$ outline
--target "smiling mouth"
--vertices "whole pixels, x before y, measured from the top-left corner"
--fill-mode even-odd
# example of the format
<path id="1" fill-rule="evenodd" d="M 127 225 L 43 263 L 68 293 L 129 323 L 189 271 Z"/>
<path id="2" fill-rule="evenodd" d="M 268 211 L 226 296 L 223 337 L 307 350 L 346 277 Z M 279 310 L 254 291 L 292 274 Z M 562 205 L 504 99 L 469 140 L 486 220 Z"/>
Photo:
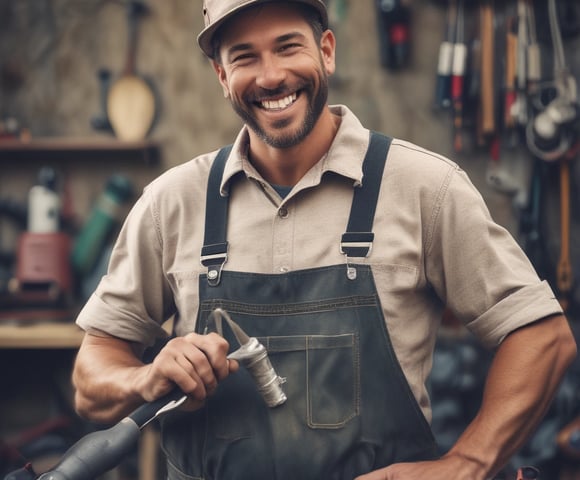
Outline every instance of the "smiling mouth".
<path id="1" fill-rule="evenodd" d="M 295 92 L 285 97 L 281 98 L 277 100 L 263 100 L 257 103 L 265 110 L 270 111 L 279 111 L 284 109 L 288 107 L 293 104 L 296 100 L 298 96 L 296 92 Z"/>

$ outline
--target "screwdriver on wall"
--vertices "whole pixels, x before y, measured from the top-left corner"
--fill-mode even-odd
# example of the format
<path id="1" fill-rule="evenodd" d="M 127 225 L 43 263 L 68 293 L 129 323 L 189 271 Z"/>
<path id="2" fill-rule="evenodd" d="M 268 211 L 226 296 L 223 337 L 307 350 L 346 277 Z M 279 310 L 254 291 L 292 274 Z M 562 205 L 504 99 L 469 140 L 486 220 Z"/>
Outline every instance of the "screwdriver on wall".
<path id="1" fill-rule="evenodd" d="M 505 78 L 504 113 L 504 125 L 509 131 L 513 131 L 515 124 L 514 107 L 516 103 L 516 82 L 518 55 L 518 38 L 515 30 L 516 24 L 513 17 L 507 19 L 506 38 Z"/>
<path id="2" fill-rule="evenodd" d="M 449 0 L 447 15 L 446 36 L 439 48 L 434 106 L 438 109 L 445 109 L 451 107 L 451 75 L 453 59 L 453 46 L 455 39 L 455 28 L 457 12 L 457 0 Z"/>
<path id="3" fill-rule="evenodd" d="M 560 160 L 559 164 L 560 172 L 560 253 L 557 265 L 557 285 L 560 295 L 560 303 L 565 313 L 569 306 L 570 301 L 569 297 L 573 287 L 574 281 L 571 263 L 570 244 L 570 239 L 571 209 L 570 211 L 571 186 L 570 163 L 575 159 L 580 151 L 580 142 L 578 142 L 568 150 Z"/>
<path id="4" fill-rule="evenodd" d="M 496 127 L 495 123 L 494 78 L 494 17 L 494 7 L 493 0 L 483 0 L 480 6 L 481 63 L 480 71 L 481 73 L 480 115 L 481 121 L 481 136 L 486 137 L 495 133 Z"/>
<path id="5" fill-rule="evenodd" d="M 516 58 L 515 87 L 516 91 L 515 96 L 515 103 L 512 110 L 512 115 L 516 124 L 520 126 L 525 126 L 528 121 L 528 106 L 526 90 L 527 88 L 527 50 L 530 39 L 528 13 L 528 8 L 525 0 L 518 0 L 517 4 L 516 33 L 517 38 L 516 43 Z"/>
<path id="6" fill-rule="evenodd" d="M 467 47 L 464 41 L 465 32 L 464 31 L 464 25 L 465 21 L 464 16 L 464 0 L 459 0 L 457 11 L 456 26 L 456 38 L 453 47 L 453 55 L 451 83 L 451 98 L 453 107 L 454 149 L 457 153 L 462 150 L 463 104 L 464 78 L 465 78 L 467 55 Z"/>
<path id="7" fill-rule="evenodd" d="M 527 46 L 526 59 L 526 71 L 527 93 L 529 95 L 535 95 L 539 89 L 539 84 L 541 80 L 541 53 L 537 38 L 534 5 L 532 0 L 525 0 L 526 10 L 527 27 L 529 41 Z"/>

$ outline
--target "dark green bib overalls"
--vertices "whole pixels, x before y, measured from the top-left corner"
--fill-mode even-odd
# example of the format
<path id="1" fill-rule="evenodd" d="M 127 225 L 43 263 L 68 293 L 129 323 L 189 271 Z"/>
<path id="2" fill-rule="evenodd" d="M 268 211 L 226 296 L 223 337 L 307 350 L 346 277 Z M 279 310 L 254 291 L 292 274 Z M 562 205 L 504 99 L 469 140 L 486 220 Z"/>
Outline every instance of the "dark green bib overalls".
<path id="1" fill-rule="evenodd" d="M 278 274 L 255 274 L 222 270 L 227 248 L 226 236 L 227 198 L 219 196 L 219 185 L 228 151 L 224 150 L 216 159 L 209 181 L 205 244 L 201 260 L 209 269 L 200 279 L 200 308 L 196 331 L 201 334 L 206 327 L 209 314 L 217 307 L 224 309 L 247 334 L 258 338 L 266 347 L 272 364 L 278 375 L 287 380 L 282 386 L 288 398 L 283 405 L 271 409 L 265 404 L 248 372 L 242 368 L 222 382 L 204 408 L 193 413 L 177 412 L 163 417 L 163 445 L 168 456 L 168 479 L 267 480 L 346 480 L 393 463 L 436 458 L 437 450 L 430 429 L 406 381 L 392 348 L 370 267 L 351 263 Z M 356 189 L 347 230 L 340 243 L 347 258 L 366 257 L 373 240 L 372 225 L 389 139 L 373 132 L 364 165 L 364 186 Z M 233 351 L 239 347 L 234 338 L 226 336 Z"/>

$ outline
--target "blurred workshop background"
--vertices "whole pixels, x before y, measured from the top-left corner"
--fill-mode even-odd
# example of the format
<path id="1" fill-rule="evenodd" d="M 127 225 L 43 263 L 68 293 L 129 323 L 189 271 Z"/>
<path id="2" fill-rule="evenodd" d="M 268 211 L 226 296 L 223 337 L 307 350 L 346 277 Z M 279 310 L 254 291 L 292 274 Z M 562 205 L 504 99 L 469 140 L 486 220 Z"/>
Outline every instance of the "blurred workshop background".
<path id="1" fill-rule="evenodd" d="M 120 223 L 144 186 L 164 170 L 232 142 L 241 125 L 223 94 L 210 65 L 196 45 L 196 35 L 202 29 L 201 0 L 0 0 L 0 393 L 0 478 L 32 459 L 39 469 L 51 466 L 78 437 L 102 427 L 78 420 L 71 408 L 70 366 L 81 337 L 73 318 L 104 271 L 110 248 Z M 332 26 L 337 36 L 337 72 L 331 80 L 330 102 L 349 105 L 367 127 L 414 142 L 451 158 L 467 171 L 487 202 L 493 217 L 517 237 L 539 272 L 554 287 L 576 331 L 580 313 L 580 257 L 578 191 L 580 186 L 577 84 L 580 73 L 580 1 L 558 0 L 554 12 L 546 0 L 328 0 Z M 449 314 L 445 319 L 432 376 L 434 431 L 444 452 L 475 412 L 490 353 L 482 350 Z M 570 371 L 547 418 L 513 465 L 536 465 L 543 470 L 543 479 L 580 480 L 580 388 L 576 364 Z M 111 479 L 154 479 L 162 469 L 153 425 L 123 464 L 107 475 Z"/>

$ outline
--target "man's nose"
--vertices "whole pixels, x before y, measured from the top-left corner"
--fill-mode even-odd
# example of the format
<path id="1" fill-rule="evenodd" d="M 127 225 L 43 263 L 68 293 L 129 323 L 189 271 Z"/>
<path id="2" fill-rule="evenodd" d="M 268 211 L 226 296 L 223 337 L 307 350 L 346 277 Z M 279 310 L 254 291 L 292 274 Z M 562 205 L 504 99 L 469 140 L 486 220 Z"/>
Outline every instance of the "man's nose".
<path id="1" fill-rule="evenodd" d="M 286 80 L 286 70 L 284 67 L 284 62 L 273 56 L 265 56 L 260 63 L 260 70 L 256 81 L 259 86 L 265 89 L 273 89 L 281 85 Z"/>

